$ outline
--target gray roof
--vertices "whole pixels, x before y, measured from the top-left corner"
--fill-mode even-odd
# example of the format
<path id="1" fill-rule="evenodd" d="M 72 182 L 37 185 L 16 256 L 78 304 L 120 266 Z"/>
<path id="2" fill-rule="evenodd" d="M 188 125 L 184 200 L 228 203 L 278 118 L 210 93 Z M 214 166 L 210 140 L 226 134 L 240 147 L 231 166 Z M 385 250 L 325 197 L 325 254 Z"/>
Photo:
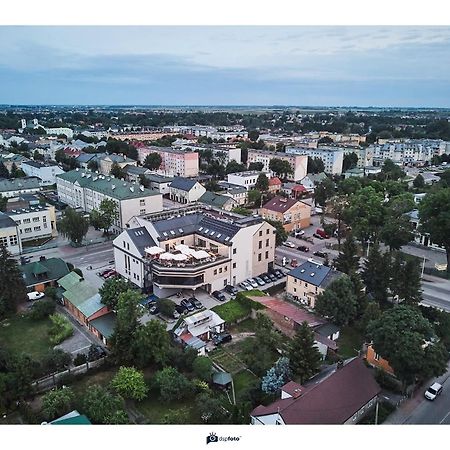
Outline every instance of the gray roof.
<path id="1" fill-rule="evenodd" d="M 153 183 L 168 183 L 173 181 L 175 179 L 172 177 L 167 177 L 157 174 L 149 173 L 151 174 L 146 174 L 146 179 Z"/>
<path id="2" fill-rule="evenodd" d="M 25 178 L 13 179 L 0 179 L 0 192 L 4 192 L 20 190 L 25 189 L 39 189 L 41 180 L 37 177 L 23 177 Z"/>
<path id="3" fill-rule="evenodd" d="M 339 327 L 331 323 L 326 323 L 322 325 L 320 325 L 314 329 L 314 331 L 322 336 L 323 336 L 327 337 L 340 331 Z"/>
<path id="4" fill-rule="evenodd" d="M 83 153 L 74 158 L 80 163 L 86 163 L 92 160 L 92 159 L 96 159 L 100 156 L 104 154 L 100 153 Z"/>
<path id="5" fill-rule="evenodd" d="M 157 246 L 157 245 L 152 238 L 148 232 L 145 227 L 138 227 L 140 228 L 127 229 L 125 230 L 134 244 L 137 248 L 141 255 L 144 255 L 144 249 L 147 247 Z"/>
<path id="6" fill-rule="evenodd" d="M 288 275 L 300 280 L 322 288 L 324 288 L 329 285 L 332 281 L 343 274 L 341 272 L 333 270 L 331 268 L 321 264 L 315 264 L 307 261 L 289 272 Z"/>
<path id="7" fill-rule="evenodd" d="M 214 192 L 208 191 L 206 191 L 198 200 L 199 202 L 204 203 L 208 205 L 215 206 L 220 208 L 224 206 L 227 202 L 234 202 L 234 201 L 231 197 L 219 194 Z"/>
<path id="8" fill-rule="evenodd" d="M 17 227 L 17 223 L 6 214 L 2 212 L 0 212 L 0 228 L 4 228 Z"/>
<path id="9" fill-rule="evenodd" d="M 129 173 L 137 175 L 145 175 L 149 170 L 149 169 L 128 164 L 128 165 L 125 166 L 124 169 L 127 173 Z"/>
<path id="10" fill-rule="evenodd" d="M 190 191 L 194 186 L 197 182 L 196 180 L 193 180 L 181 177 L 175 177 L 171 183 L 170 186 L 171 187 L 182 190 L 186 191 Z"/>

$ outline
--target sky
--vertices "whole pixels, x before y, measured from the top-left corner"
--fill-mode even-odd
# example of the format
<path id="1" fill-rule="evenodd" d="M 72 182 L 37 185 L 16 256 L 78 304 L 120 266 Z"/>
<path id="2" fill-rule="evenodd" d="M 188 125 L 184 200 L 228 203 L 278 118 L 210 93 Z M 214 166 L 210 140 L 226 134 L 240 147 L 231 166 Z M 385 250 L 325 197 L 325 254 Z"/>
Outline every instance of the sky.
<path id="1" fill-rule="evenodd" d="M 360 27 L 326 26 L 277 27 L 249 26 L 190 27 L 146 26 L 139 27 L 85 26 L 50 27 L 40 26 L 0 26 L 0 104 L 183 105 L 262 105 L 450 107 L 450 27 Z"/>

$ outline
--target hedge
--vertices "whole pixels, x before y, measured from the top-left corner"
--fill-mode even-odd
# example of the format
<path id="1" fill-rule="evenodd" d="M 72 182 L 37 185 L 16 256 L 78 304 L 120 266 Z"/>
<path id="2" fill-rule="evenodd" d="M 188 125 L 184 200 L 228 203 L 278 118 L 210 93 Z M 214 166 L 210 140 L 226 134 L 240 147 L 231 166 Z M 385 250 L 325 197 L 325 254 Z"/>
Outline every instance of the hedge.
<path id="1" fill-rule="evenodd" d="M 49 331 L 50 338 L 50 342 L 54 345 L 59 344 L 69 337 L 73 335 L 73 330 L 72 326 L 67 318 L 60 314 L 54 314 L 49 317 L 52 323 L 52 325 Z"/>

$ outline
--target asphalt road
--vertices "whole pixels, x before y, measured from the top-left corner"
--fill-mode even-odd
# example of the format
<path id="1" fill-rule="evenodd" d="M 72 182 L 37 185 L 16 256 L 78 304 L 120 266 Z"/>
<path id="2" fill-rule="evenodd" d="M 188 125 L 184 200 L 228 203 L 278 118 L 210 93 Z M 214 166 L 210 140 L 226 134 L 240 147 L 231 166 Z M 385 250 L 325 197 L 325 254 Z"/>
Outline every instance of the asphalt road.
<path id="1" fill-rule="evenodd" d="M 450 312 L 450 280 L 446 280 L 435 277 L 429 277 L 427 276 L 422 283 L 423 297 L 423 304 L 443 309 L 444 310 Z"/>

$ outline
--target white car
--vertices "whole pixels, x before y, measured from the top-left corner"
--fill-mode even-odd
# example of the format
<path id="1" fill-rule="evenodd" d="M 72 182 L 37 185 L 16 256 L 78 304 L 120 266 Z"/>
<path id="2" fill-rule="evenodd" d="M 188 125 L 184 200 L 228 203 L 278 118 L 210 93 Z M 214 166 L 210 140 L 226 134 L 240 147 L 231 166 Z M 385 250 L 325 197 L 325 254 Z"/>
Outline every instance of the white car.
<path id="1" fill-rule="evenodd" d="M 425 395 L 425 398 L 432 401 L 435 400 L 438 395 L 442 393 L 443 387 L 441 384 L 435 382 L 428 388 L 424 395 Z"/>
<path id="2" fill-rule="evenodd" d="M 247 284 L 248 282 L 253 288 L 257 288 L 259 287 L 258 283 L 253 279 L 251 278 L 247 280 Z"/>
<path id="3" fill-rule="evenodd" d="M 28 293 L 27 292 L 28 301 L 31 301 L 40 299 L 44 297 L 45 295 L 44 293 L 36 291 Z"/>
<path id="4" fill-rule="evenodd" d="M 244 281 L 240 283 L 239 286 L 244 289 L 248 291 L 253 289 L 251 285 L 248 282 Z"/>
<path id="5" fill-rule="evenodd" d="M 304 230 L 297 230 L 294 232 L 294 236 L 297 237 L 302 236 L 306 233 L 305 232 Z"/>
<path id="6" fill-rule="evenodd" d="M 282 244 L 285 246 L 291 248 L 295 248 L 296 246 L 295 244 L 289 241 L 287 241 Z"/>

